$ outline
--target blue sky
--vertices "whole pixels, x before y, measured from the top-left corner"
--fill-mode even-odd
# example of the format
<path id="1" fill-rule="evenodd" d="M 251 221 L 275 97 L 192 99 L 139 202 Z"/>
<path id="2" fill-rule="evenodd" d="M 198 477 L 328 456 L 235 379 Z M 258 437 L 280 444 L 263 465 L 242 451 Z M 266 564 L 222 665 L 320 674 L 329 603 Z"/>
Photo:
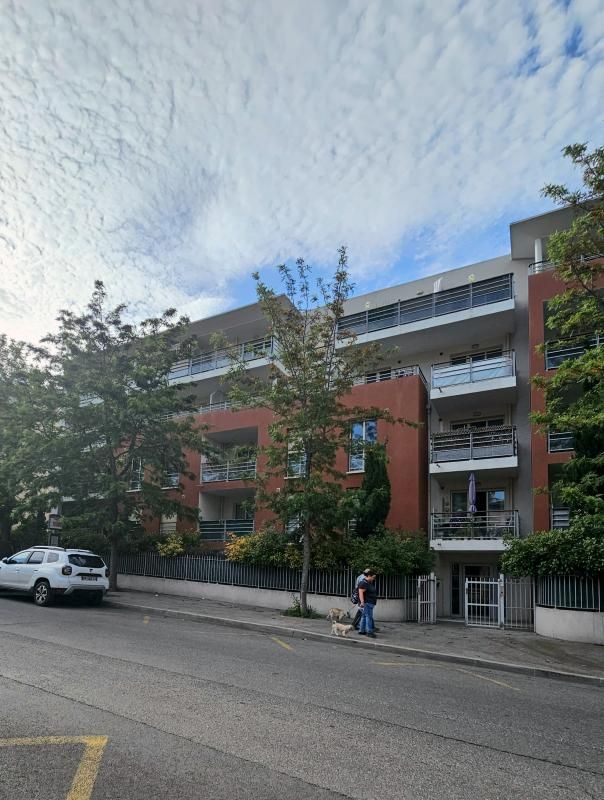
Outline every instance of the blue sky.
<path id="1" fill-rule="evenodd" d="M 604 76 L 604 4 L 599 0 L 313 0 L 173 0 L 90 0 L 31 0 L 7 5 L 0 19 L 0 91 L 4 105 L 0 137 L 0 332 L 34 341 L 52 327 L 59 307 L 84 307 L 96 277 L 105 281 L 114 302 L 129 302 L 135 319 L 174 306 L 194 319 L 254 300 L 250 272 L 259 268 L 271 282 L 271 266 L 301 255 L 324 271 L 334 264 L 341 242 L 349 246 L 351 270 L 359 292 L 506 253 L 509 222 L 550 208 L 538 193 L 544 182 L 574 180 L 559 153 L 565 144 L 583 140 L 601 146 Z"/>

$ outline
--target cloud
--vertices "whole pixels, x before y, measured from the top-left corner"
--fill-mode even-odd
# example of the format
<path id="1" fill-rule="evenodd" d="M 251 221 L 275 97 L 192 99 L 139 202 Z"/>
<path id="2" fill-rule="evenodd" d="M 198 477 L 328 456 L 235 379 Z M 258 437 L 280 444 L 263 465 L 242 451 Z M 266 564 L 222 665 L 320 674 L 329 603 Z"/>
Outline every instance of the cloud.
<path id="1" fill-rule="evenodd" d="M 59 307 L 84 305 L 96 278 L 104 279 L 115 301 L 129 300 L 136 317 L 174 306 L 197 318 L 242 302 L 239 286 L 249 271 L 300 255 L 321 264 L 333 261 L 338 244 L 347 242 L 357 283 L 374 279 L 409 252 L 409 276 L 416 267 L 414 242 L 420 241 L 419 262 L 443 261 L 474 228 L 483 231 L 492 220 L 514 219 L 544 206 L 537 197 L 543 182 L 570 178 L 559 152 L 566 143 L 585 140 L 600 144 L 604 74 L 604 6 L 597 0 L 499 0 L 444 0 L 439 3 L 350 0 L 235 2 L 136 0 L 35 0 L 6 6 L 0 24 L 0 92 L 4 104 L 0 128 L 0 331 L 33 340 L 48 330 Z"/>

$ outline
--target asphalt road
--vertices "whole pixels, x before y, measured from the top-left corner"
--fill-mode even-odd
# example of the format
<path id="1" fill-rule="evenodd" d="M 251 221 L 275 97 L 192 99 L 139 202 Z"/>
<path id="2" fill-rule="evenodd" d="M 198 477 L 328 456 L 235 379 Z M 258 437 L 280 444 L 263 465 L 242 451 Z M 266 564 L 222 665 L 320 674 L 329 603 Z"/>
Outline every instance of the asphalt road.
<path id="1" fill-rule="evenodd" d="M 598 688 L 390 656 L 299 639 L 289 640 L 218 626 L 144 616 L 132 611 L 64 604 L 41 610 L 25 598 L 0 595 L 0 800 L 137 800 L 190 799 L 318 800 L 347 797 L 386 800 L 526 799 L 569 800 L 604 798 L 604 696 Z"/>

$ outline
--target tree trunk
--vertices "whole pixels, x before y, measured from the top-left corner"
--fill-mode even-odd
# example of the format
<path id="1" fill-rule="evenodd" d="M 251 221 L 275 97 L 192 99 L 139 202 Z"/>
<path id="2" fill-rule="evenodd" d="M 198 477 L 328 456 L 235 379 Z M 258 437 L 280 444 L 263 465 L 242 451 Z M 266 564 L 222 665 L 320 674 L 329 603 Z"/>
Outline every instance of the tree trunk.
<path id="1" fill-rule="evenodd" d="M 310 542 L 310 520 L 306 519 L 304 524 L 303 541 L 303 560 L 301 580 L 300 591 L 300 604 L 302 617 L 308 615 L 307 592 L 309 575 L 311 551 Z"/>
<path id="2" fill-rule="evenodd" d="M 109 587 L 109 591 L 118 591 L 117 574 L 118 576 L 118 542 L 117 538 L 113 537 L 111 539 L 110 566 Z"/>

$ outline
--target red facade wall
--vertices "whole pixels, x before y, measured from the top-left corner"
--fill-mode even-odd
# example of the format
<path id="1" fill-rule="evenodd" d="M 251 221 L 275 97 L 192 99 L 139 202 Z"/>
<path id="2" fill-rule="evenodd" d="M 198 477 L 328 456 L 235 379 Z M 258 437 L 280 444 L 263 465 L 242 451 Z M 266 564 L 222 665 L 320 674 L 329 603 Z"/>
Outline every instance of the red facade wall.
<path id="1" fill-rule="evenodd" d="M 355 386 L 346 402 L 350 405 L 373 406 L 389 410 L 393 417 L 408 420 L 416 426 L 378 422 L 378 440 L 386 443 L 389 460 L 388 470 L 392 488 L 392 499 L 390 512 L 387 522 L 388 526 L 412 531 L 427 530 L 427 489 L 428 473 L 427 394 L 425 386 L 419 376 L 411 376 L 389 381 Z M 198 416 L 199 425 L 207 426 L 209 434 L 247 428 L 257 429 L 257 444 L 261 447 L 269 442 L 268 429 L 273 414 L 264 409 L 248 409 L 234 412 L 226 410 L 208 413 Z M 191 507 L 198 507 L 198 493 L 205 491 L 200 481 L 200 456 L 196 453 L 189 453 L 189 464 L 194 480 L 183 478 L 183 503 Z M 244 482 L 214 482 L 205 490 L 223 492 L 251 485 Z M 348 474 L 344 483 L 346 488 L 360 487 L 363 477 L 362 473 Z M 347 473 L 348 454 L 342 451 L 335 465 L 340 472 Z M 255 516 L 256 528 L 261 527 L 270 517 L 266 511 L 258 510 Z M 184 521 L 178 524 L 179 529 L 191 528 L 191 524 Z M 262 471 L 262 456 L 258 462 L 258 470 Z M 281 484 L 275 481 L 275 490 Z"/>
<path id="2" fill-rule="evenodd" d="M 564 290 L 564 284 L 557 279 L 553 271 L 546 271 L 529 277 L 528 283 L 529 309 L 529 364 L 531 376 L 552 374 L 545 369 L 544 355 L 536 352 L 536 347 L 544 342 L 547 335 L 544 325 L 544 303 Z M 547 437 L 542 434 L 533 425 L 531 436 L 531 470 L 533 490 L 548 488 L 548 470 L 550 465 L 567 462 L 572 454 L 568 452 L 549 453 L 547 449 Z M 550 500 L 549 495 L 533 493 L 533 530 L 550 530 L 550 518 L 549 514 Z M 542 392 L 531 385 L 531 411 L 540 411 L 544 409 L 544 398 Z"/>

